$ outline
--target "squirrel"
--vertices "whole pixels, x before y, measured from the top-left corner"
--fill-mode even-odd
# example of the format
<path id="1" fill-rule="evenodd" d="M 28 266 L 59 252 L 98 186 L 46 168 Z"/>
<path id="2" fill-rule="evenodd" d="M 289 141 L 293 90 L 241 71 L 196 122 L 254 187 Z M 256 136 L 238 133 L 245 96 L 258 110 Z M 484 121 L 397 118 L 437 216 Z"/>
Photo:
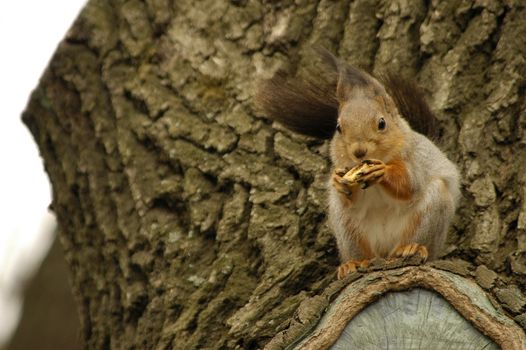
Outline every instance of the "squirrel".
<path id="1" fill-rule="evenodd" d="M 325 49 L 318 48 L 317 53 L 322 62 L 306 73 L 304 78 L 292 77 L 279 70 L 270 80 L 261 81 L 255 97 L 257 106 L 267 116 L 298 133 L 330 141 L 331 174 L 328 184 L 328 221 L 336 240 L 341 262 L 337 270 L 337 276 L 340 280 L 360 267 L 367 267 L 373 258 L 392 259 L 419 255 L 423 261 L 437 258 L 441 251 L 460 196 L 459 173 L 456 167 L 428 137 L 436 138 L 436 119 L 425 100 L 423 92 L 413 82 L 391 73 L 376 77 L 358 68 L 343 62 Z"/>

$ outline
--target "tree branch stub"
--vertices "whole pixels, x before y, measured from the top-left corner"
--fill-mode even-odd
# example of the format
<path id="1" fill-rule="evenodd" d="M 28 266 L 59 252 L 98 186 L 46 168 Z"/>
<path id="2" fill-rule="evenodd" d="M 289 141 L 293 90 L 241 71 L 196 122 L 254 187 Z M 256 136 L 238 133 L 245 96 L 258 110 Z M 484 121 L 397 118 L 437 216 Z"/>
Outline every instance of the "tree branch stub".
<path id="1" fill-rule="evenodd" d="M 304 350 L 327 349 L 336 343 L 343 335 L 344 331 L 352 333 L 352 327 L 346 330 L 347 325 L 361 313 L 368 312 L 366 308 L 380 298 L 385 298 L 387 293 L 421 288 L 436 292 L 448 302 L 463 318 L 471 323 L 477 330 L 486 335 L 503 349 L 526 349 L 526 337 L 523 330 L 501 310 L 496 309 L 486 294 L 474 281 L 450 272 L 437 269 L 426 265 L 397 268 L 398 269 L 369 272 L 346 286 L 330 304 L 316 326 L 294 342 L 290 349 Z M 355 336 L 359 337 L 359 327 Z M 425 328 L 418 331 L 426 332 Z M 380 330 L 379 335 L 384 334 Z"/>

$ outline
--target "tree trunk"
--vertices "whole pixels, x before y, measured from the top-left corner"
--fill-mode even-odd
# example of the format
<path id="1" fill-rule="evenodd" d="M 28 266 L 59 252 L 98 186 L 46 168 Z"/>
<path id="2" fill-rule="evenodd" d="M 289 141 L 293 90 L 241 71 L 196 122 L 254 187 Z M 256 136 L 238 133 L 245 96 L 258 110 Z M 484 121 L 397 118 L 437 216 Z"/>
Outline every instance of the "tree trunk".
<path id="1" fill-rule="evenodd" d="M 288 329 L 307 324 L 298 307 L 342 286 L 333 280 L 338 260 L 333 238 L 326 224 L 325 186 L 328 170 L 327 143 L 296 135 L 272 124 L 254 111 L 251 99 L 256 78 L 271 76 L 278 68 L 293 70 L 310 62 L 309 47 L 323 45 L 351 63 L 376 72 L 388 69 L 412 76 L 428 91 L 430 103 L 441 123 L 441 145 L 463 173 L 463 198 L 448 239 L 444 263 L 452 270 L 464 270 L 503 305 L 508 315 L 525 327 L 526 251 L 526 99 L 526 9 L 523 1 L 392 1 L 382 0 L 328 1 L 252 1 L 91 0 L 66 36 L 32 96 L 24 117 L 40 148 L 53 188 L 53 207 L 60 225 L 60 238 L 71 270 L 74 293 L 80 308 L 84 342 L 88 348 L 156 349 L 229 348 L 255 349 L 270 344 L 285 347 Z"/>

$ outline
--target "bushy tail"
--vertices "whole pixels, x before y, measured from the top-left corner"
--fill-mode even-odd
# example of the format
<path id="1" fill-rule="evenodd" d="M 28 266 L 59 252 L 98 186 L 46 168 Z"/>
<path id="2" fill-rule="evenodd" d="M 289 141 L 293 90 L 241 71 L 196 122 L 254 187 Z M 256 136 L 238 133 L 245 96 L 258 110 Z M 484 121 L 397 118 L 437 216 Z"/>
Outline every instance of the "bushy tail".
<path id="1" fill-rule="evenodd" d="M 411 81 L 391 72 L 380 76 L 380 81 L 384 86 L 387 93 L 391 96 L 395 103 L 399 112 L 408 122 L 412 129 L 424 135 L 433 140 L 437 140 L 439 136 L 438 122 L 434 114 L 431 110 L 425 99 L 423 91 L 412 81 Z"/>
<path id="2" fill-rule="evenodd" d="M 320 64 L 305 71 L 301 77 L 292 77 L 280 71 L 272 79 L 260 82 L 256 97 L 256 106 L 268 117 L 281 123 L 288 128 L 298 133 L 323 139 L 331 139 L 336 128 L 339 104 L 336 97 L 336 89 L 338 78 L 336 68 L 333 64 L 322 60 Z"/>

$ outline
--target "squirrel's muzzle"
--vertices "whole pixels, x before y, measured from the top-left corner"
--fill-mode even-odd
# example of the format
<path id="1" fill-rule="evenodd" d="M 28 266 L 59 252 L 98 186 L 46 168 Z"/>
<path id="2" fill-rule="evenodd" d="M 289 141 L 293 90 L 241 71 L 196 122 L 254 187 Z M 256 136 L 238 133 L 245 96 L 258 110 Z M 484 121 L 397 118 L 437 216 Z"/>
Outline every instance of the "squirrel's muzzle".
<path id="1" fill-rule="evenodd" d="M 361 159 L 366 156 L 367 152 L 367 149 L 363 148 L 358 148 L 353 151 L 354 156 L 358 159 Z"/>

